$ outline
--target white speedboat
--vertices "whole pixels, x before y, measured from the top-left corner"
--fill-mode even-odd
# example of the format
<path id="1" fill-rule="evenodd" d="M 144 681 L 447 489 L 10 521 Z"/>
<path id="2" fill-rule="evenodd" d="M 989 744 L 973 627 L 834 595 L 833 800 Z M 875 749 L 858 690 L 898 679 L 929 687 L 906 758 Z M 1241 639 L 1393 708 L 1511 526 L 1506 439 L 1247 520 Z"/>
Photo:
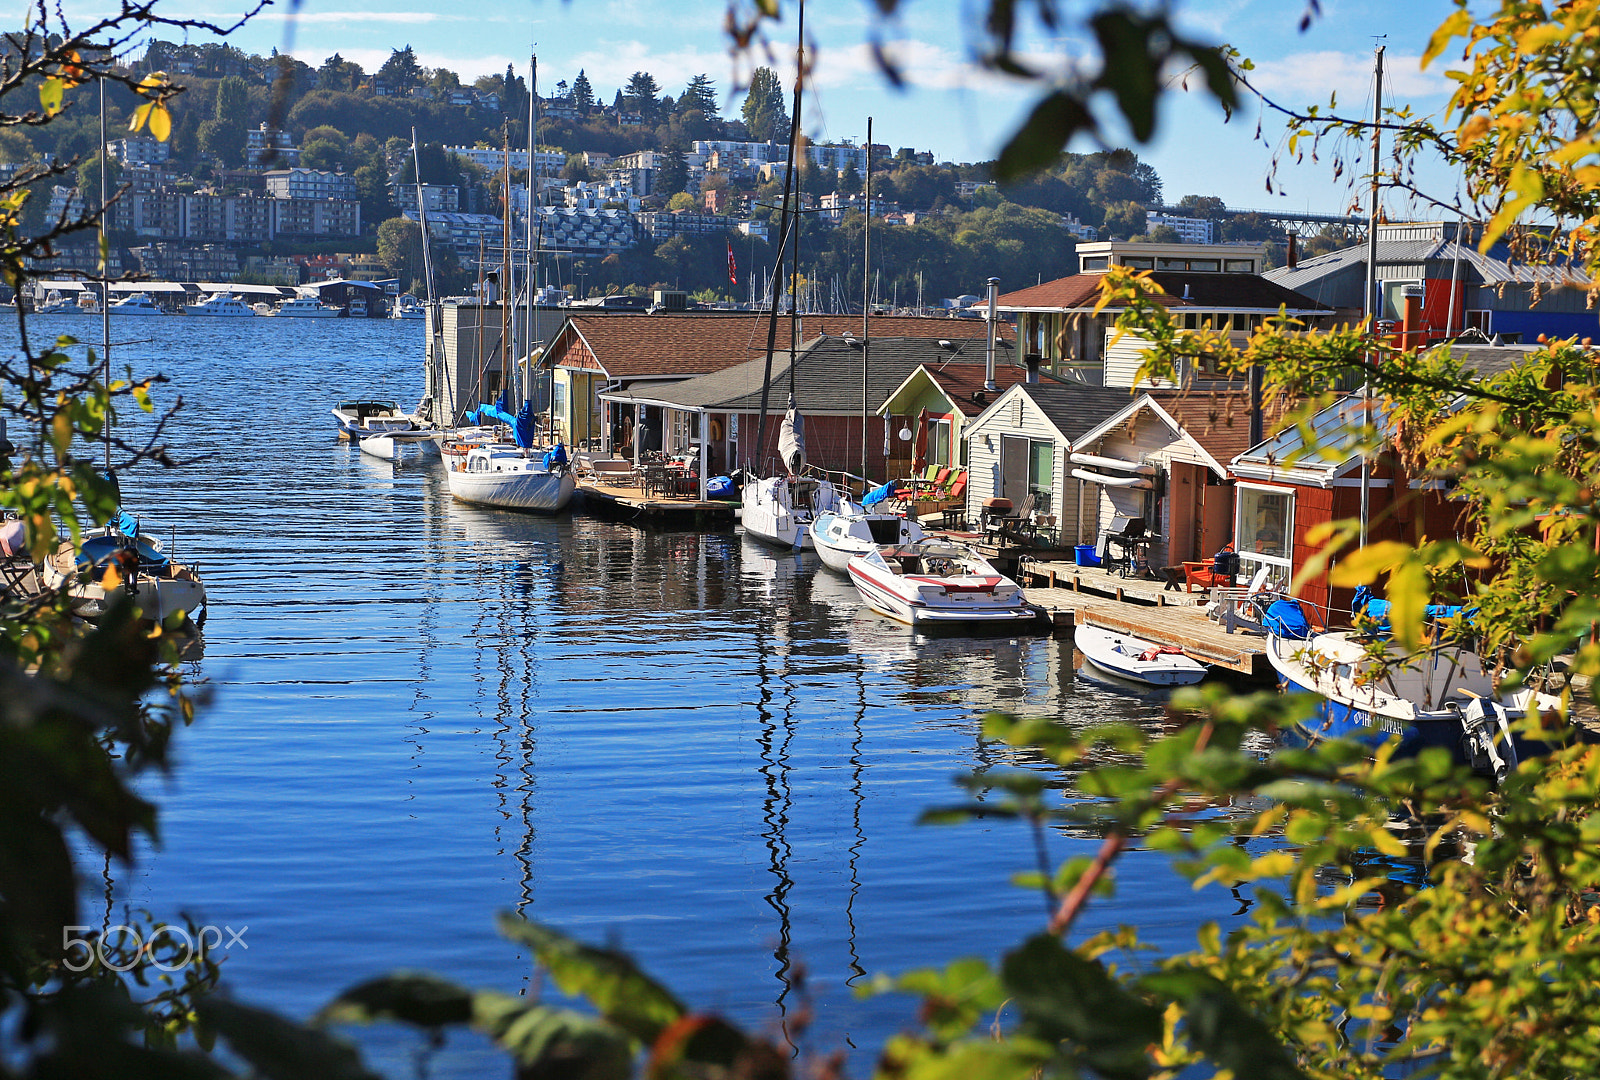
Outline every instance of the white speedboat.
<path id="1" fill-rule="evenodd" d="M 196 622 L 204 622 L 206 592 L 197 567 L 180 564 L 169 558 L 156 538 L 140 533 L 129 535 L 111 526 L 85 533 L 80 549 L 67 542 L 41 568 L 41 578 L 46 587 L 71 595 L 75 614 L 92 621 L 106 614 L 121 592 L 131 597 L 143 618 L 159 622 L 180 611 Z"/>
<path id="2" fill-rule="evenodd" d="M 501 509 L 547 513 L 556 513 L 567 509 L 577 485 L 575 473 L 565 464 L 547 463 L 547 454 L 538 450 L 520 448 L 510 442 L 473 446 L 461 464 L 447 466 L 447 477 L 452 496 L 462 502 Z"/>
<path id="3" fill-rule="evenodd" d="M 166 315 L 165 311 L 157 305 L 147 293 L 136 293 L 110 304 L 110 312 L 115 315 L 150 316 Z"/>
<path id="4" fill-rule="evenodd" d="M 318 298 L 301 296 L 283 302 L 268 313 L 276 317 L 321 318 L 334 318 L 341 317 L 345 314 L 341 308 L 323 304 Z"/>
<path id="5" fill-rule="evenodd" d="M 358 442 L 370 436 L 412 431 L 419 427 L 414 417 L 404 412 L 395 400 L 344 400 L 330 410 L 338 423 L 340 438 Z"/>
<path id="6" fill-rule="evenodd" d="M 812 545 L 825 565 L 842 574 L 847 574 L 850 559 L 883 545 L 911 544 L 923 540 L 926 534 L 915 520 L 896 514 L 870 512 L 853 500 L 841 499 L 838 510 L 819 514 L 810 525 Z"/>
<path id="7" fill-rule="evenodd" d="M 1024 623 L 1039 619 L 1039 612 L 1026 599 L 1021 588 L 970 547 L 936 539 L 926 539 L 918 543 L 875 548 L 850 560 L 847 570 L 864 602 L 876 612 L 919 628 L 950 627 Z"/>
<path id="8" fill-rule="evenodd" d="M 1208 672 L 1206 666 L 1183 654 L 1182 649 L 1081 622 L 1074 630 L 1074 643 L 1087 660 L 1102 670 L 1126 679 L 1154 686 L 1176 686 L 1191 685 L 1202 680 Z"/>
<path id="9" fill-rule="evenodd" d="M 746 533 L 769 544 L 801 550 L 814 547 L 810 526 L 819 514 L 837 512 L 840 505 L 838 490 L 827 480 L 809 476 L 766 477 L 746 483 L 742 489 L 740 519 Z"/>
<path id="10" fill-rule="evenodd" d="M 184 312 L 189 315 L 220 317 L 254 317 L 258 314 L 253 308 L 234 297 L 225 293 L 217 292 L 197 304 L 185 305 Z"/>

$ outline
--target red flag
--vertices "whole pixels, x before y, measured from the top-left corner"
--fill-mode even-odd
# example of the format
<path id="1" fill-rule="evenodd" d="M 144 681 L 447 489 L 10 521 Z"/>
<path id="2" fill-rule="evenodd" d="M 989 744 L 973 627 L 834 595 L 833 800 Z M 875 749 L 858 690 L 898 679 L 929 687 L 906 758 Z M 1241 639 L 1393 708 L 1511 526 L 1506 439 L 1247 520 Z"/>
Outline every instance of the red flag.
<path id="1" fill-rule="evenodd" d="M 728 241 L 727 248 L 728 272 L 730 283 L 737 285 L 737 274 L 733 251 L 732 252 L 731 241 Z"/>

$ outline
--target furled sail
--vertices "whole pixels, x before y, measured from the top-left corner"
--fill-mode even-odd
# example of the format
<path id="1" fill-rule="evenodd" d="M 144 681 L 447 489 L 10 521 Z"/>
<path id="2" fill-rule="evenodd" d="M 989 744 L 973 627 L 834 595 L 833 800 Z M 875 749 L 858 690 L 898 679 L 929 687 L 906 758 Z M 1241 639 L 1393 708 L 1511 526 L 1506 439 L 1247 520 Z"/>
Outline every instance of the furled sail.
<path id="1" fill-rule="evenodd" d="M 803 424 L 803 419 L 792 393 L 788 400 L 786 413 L 781 425 L 778 446 L 780 456 L 785 466 L 791 475 L 797 475 L 804 466 L 806 457 Z"/>

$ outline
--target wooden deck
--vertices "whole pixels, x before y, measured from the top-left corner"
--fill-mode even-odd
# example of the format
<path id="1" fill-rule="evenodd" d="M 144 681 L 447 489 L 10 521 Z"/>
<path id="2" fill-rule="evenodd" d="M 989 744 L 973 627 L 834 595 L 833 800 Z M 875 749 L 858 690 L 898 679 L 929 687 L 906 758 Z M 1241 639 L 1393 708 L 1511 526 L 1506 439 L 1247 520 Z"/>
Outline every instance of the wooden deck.
<path id="1" fill-rule="evenodd" d="M 610 486 L 591 479 L 580 480 L 577 493 L 583 507 L 594 515 L 651 528 L 714 531 L 730 529 L 734 526 L 736 503 L 724 500 L 706 500 L 665 496 L 647 496 L 636 486 Z"/>
<path id="2" fill-rule="evenodd" d="M 1082 622 L 1181 648 L 1196 659 L 1253 677 L 1271 677 L 1262 636 L 1246 633 L 1230 633 L 1204 616 L 1205 595 L 1166 588 L 1165 581 L 1123 577 L 1098 568 L 1080 567 L 1073 563 L 1023 557 L 1016 578 L 1024 586 L 1029 600 L 1047 612 L 1056 630 L 1067 630 Z"/>

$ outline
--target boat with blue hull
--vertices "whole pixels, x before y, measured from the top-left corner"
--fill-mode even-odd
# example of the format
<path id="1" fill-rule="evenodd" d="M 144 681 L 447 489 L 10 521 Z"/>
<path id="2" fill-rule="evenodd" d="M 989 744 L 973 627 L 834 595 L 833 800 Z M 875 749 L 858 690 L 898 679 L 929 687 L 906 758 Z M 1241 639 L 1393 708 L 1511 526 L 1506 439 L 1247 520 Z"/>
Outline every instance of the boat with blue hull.
<path id="1" fill-rule="evenodd" d="M 1324 700 L 1310 719 L 1300 722 L 1296 734 L 1308 745 L 1331 739 L 1352 739 L 1375 749 L 1396 738 L 1395 757 L 1413 756 L 1432 746 L 1445 748 L 1457 762 L 1499 781 L 1524 758 L 1549 752 L 1549 745 L 1514 733 L 1512 728 L 1534 708 L 1545 714 L 1556 711 L 1559 699 L 1525 689 L 1505 694 L 1497 686 L 1493 671 L 1475 651 L 1463 644 L 1443 643 L 1408 652 L 1392 641 L 1360 630 L 1336 630 L 1313 633 L 1297 601 L 1281 597 L 1263 605 L 1263 624 L 1267 631 L 1267 657 L 1285 691 L 1319 694 Z"/>

